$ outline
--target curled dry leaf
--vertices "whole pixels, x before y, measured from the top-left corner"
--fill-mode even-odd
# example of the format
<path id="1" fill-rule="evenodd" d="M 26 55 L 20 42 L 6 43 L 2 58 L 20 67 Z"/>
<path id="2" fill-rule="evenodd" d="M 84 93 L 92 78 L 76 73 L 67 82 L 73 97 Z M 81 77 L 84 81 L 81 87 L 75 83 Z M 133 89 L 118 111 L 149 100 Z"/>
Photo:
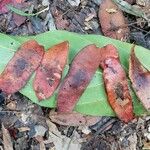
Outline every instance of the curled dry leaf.
<path id="1" fill-rule="evenodd" d="M 116 39 L 121 40 L 125 40 L 127 38 L 129 31 L 128 27 L 125 21 L 125 19 L 122 12 L 112 0 L 103 0 L 101 4 L 100 3 L 99 14 L 99 19 L 103 33 L 105 34 L 103 35 Z"/>
<path id="2" fill-rule="evenodd" d="M 33 40 L 29 40 L 31 41 L 28 41 L 23 44 L 22 45 L 15 54 L 13 58 L 11 59 L 0 76 L 0 89 L 8 94 L 10 94 L 14 93 L 18 91 L 23 87 L 24 87 L 26 83 L 29 79 L 33 72 L 36 70 L 40 63 L 42 59 L 44 52 L 44 47 L 40 45 L 35 41 Z"/>
<path id="3" fill-rule="evenodd" d="M 64 80 L 60 88 L 58 93 L 57 104 L 58 112 L 69 113 L 67 112 L 72 112 L 73 109 L 79 99 L 91 80 L 99 65 L 99 58 L 100 60 L 99 52 L 98 48 L 94 45 L 89 45 L 82 49 L 75 57 L 73 61 L 70 69 L 68 74 Z"/>
<path id="4" fill-rule="evenodd" d="M 134 48 L 133 46 L 131 53 L 129 63 L 129 77 L 132 83 L 132 85 L 134 89 L 136 94 L 139 98 L 142 103 L 147 110 L 150 110 L 150 72 L 144 68 L 137 58 L 134 52 Z"/>
<path id="5" fill-rule="evenodd" d="M 66 40 L 65 42 L 58 44 L 47 50 L 49 51 L 45 52 L 44 56 L 42 60 L 42 62 L 39 68 L 37 69 L 36 74 L 34 81 L 34 89 L 39 100 L 46 99 L 50 97 L 53 93 L 59 84 L 61 79 L 62 73 L 62 72 L 64 69 L 65 65 L 67 61 L 68 52 L 69 46 L 69 44 Z"/>
<path id="6" fill-rule="evenodd" d="M 108 45 L 102 48 L 101 49 L 101 58 L 100 65 L 103 69 L 103 77 L 107 94 L 109 103 L 119 118 L 125 122 L 127 122 L 133 119 L 134 116 L 133 113 L 132 101 L 128 87 L 128 84 L 125 72 L 122 67 L 120 63 L 119 57 L 117 51 L 117 49 L 112 45 Z"/>
<path id="7" fill-rule="evenodd" d="M 101 117 L 86 116 L 75 112 L 68 113 L 64 114 L 60 114 L 56 112 L 51 111 L 49 115 L 49 117 L 52 121 L 53 122 L 54 122 L 61 125 L 70 126 L 89 126 L 93 125 L 98 122 Z"/>
<path id="8" fill-rule="evenodd" d="M 3 139 L 4 149 L 7 150 L 13 150 L 13 146 L 9 132 L 4 126 L 2 123 L 2 125 Z"/>

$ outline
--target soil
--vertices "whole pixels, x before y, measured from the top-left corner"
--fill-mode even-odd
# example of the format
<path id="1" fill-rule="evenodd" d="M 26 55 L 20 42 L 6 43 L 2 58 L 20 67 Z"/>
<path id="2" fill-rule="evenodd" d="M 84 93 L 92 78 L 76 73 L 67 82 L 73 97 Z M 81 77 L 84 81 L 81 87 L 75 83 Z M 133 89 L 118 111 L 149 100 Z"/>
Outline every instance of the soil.
<path id="1" fill-rule="evenodd" d="M 84 34 L 102 34 L 98 18 L 98 11 L 101 0 L 64 0 L 50 0 L 52 1 L 44 0 L 27 0 L 18 8 L 23 8 L 28 11 L 30 7 L 30 13 L 35 13 L 49 6 L 49 9 L 37 16 L 27 17 L 20 16 L 10 11 L 4 14 L 0 14 L 0 32 L 11 35 L 34 35 L 55 29 L 59 29 Z M 70 139 L 77 136 L 81 141 L 79 142 L 80 148 L 75 149 L 90 150 L 135 150 L 150 149 L 150 116 L 135 118 L 132 122 L 125 124 L 116 118 L 110 117 L 102 117 L 95 125 L 88 127 L 82 127 L 62 126 L 57 124 L 53 124 L 53 129 L 55 125 L 62 136 Z M 6 96 L 1 90 L 0 95 L 0 125 L 5 127 L 9 132 L 14 150 L 28 150 L 32 149 L 36 150 L 43 149 L 50 150 L 54 149 L 55 142 L 50 141 L 49 139 L 51 135 L 50 132 L 49 124 L 47 123 L 48 115 L 51 110 L 47 108 L 43 108 L 33 103 L 26 97 L 20 94 L 19 92 L 9 96 Z M 149 28 L 147 23 L 141 25 L 137 23 L 137 18 L 128 14 L 124 13 L 130 29 L 130 34 L 128 38 L 128 42 L 134 43 L 147 48 L 150 49 L 150 39 Z M 4 131 L 0 129 L 0 148 L 3 149 L 4 144 L 8 142 L 4 141 Z M 70 146 L 69 150 L 73 150 Z"/>

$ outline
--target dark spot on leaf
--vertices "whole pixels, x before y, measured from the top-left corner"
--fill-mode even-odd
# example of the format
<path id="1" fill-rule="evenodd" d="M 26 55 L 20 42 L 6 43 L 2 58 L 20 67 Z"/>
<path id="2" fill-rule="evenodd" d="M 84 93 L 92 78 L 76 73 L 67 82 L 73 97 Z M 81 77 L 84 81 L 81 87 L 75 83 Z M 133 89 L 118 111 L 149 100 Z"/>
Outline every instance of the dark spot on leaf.
<path id="1" fill-rule="evenodd" d="M 18 59 L 17 59 L 14 66 L 14 69 L 17 77 L 20 77 L 25 69 L 26 68 L 28 67 L 28 64 L 26 60 L 22 58 Z"/>
<path id="2" fill-rule="evenodd" d="M 86 82 L 87 79 L 87 75 L 85 70 L 81 70 L 79 69 L 74 76 L 71 84 L 72 86 L 72 88 L 77 88 L 82 85 L 82 84 Z"/>
<path id="3" fill-rule="evenodd" d="M 117 98 L 121 98 L 119 99 L 124 100 L 124 98 L 123 91 L 124 93 L 123 89 L 123 85 L 121 83 L 117 83 L 116 87 L 115 88 L 115 92 L 117 96 Z"/>
<path id="4" fill-rule="evenodd" d="M 114 68 L 109 66 L 109 68 L 115 75 L 117 72 Z"/>
<path id="5" fill-rule="evenodd" d="M 54 82 L 54 79 L 49 79 L 48 82 L 49 85 L 52 86 Z"/>
<path id="6" fill-rule="evenodd" d="M 144 74 L 142 75 L 137 74 L 135 78 L 137 79 L 135 81 L 137 86 L 138 85 L 141 89 L 142 85 L 143 87 L 146 86 L 147 82 L 148 83 L 146 76 Z"/>

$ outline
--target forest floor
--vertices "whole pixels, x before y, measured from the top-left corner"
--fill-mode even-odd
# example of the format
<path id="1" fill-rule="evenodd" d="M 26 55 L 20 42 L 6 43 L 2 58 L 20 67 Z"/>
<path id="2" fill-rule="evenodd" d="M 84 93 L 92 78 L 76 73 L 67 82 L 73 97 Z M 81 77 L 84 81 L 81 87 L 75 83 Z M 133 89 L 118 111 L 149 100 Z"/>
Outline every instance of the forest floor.
<path id="1" fill-rule="evenodd" d="M 0 94 L 0 121 L 1 126 L 0 137 L 0 149 L 3 149 L 3 145 L 7 145 L 9 149 L 13 146 L 14 150 L 67 150 L 109 150 L 135 150 L 150 149 L 150 117 L 148 116 L 136 118 L 130 123 L 126 124 L 114 117 L 101 117 L 95 125 L 91 126 L 79 126 L 75 127 L 71 126 L 64 126 L 51 122 L 49 116 L 50 108 L 43 108 L 31 102 L 24 96 L 19 93 L 19 92 L 8 97 L 2 91 Z M 54 0 L 29 0 L 18 6 L 18 8 L 23 9 L 35 13 L 48 7 L 47 10 L 37 16 L 22 16 L 10 11 L 0 14 L 0 32 L 10 35 L 34 35 L 48 31 L 58 29 L 84 34 L 102 34 L 99 22 L 98 13 L 99 7 L 101 0 Z M 124 13 L 129 26 L 130 32 L 128 38 L 128 42 L 136 44 L 150 49 L 150 37 L 148 24 L 144 23 L 138 24 L 135 16 Z M 9 142 L 10 139 L 13 145 Z M 86 19 L 88 15 L 90 18 Z M 9 140 L 3 140 L 8 138 Z"/>

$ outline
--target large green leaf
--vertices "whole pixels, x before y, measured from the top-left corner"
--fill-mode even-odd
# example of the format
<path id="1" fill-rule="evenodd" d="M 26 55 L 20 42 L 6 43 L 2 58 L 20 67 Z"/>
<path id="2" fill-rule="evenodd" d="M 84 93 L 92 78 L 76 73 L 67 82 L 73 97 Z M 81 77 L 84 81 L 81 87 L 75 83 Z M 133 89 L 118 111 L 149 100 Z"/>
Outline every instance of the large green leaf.
<path id="1" fill-rule="evenodd" d="M 132 45 L 128 43 L 123 42 L 112 39 L 99 35 L 82 35 L 65 31 L 61 31 L 55 30 L 56 31 L 52 31 L 41 34 L 36 36 L 22 37 L 17 37 L 9 36 L 2 34 L 0 34 L 0 69 L 0 73 L 1 73 L 8 62 L 13 56 L 18 47 L 24 42 L 30 39 L 34 39 L 44 46 L 46 50 L 47 49 L 55 44 L 56 44 L 65 40 L 68 40 L 70 44 L 70 50 L 68 59 L 68 63 L 71 63 L 72 60 L 79 50 L 85 46 L 89 44 L 95 43 L 97 46 L 101 47 L 107 44 L 114 44 L 118 49 L 121 61 L 122 64 L 127 74 L 128 74 L 128 62 L 130 51 Z M 77 111 L 81 113 L 86 114 L 97 116 L 97 115 L 102 116 L 114 116 L 114 113 L 108 104 L 103 82 L 101 69 L 98 69 L 95 74 L 92 80 L 82 96 L 81 97 L 75 108 L 75 111 Z M 49 107 L 55 107 L 58 88 L 50 99 L 39 102 L 38 101 L 34 91 L 32 87 L 32 82 L 34 77 L 34 73 L 30 80 L 27 84 L 20 92 L 26 96 L 32 101 L 42 106 Z M 142 47 L 136 46 L 136 51 L 135 51 L 137 56 L 144 66 L 149 70 L 150 70 L 150 52 L 144 48 Z M 146 113 L 146 111 L 145 110 L 132 90 L 131 91 L 132 97 L 133 99 L 134 111 L 136 115 L 141 115 Z M 65 76 L 68 70 L 68 66 L 67 64 L 63 74 L 63 78 Z M 130 81 L 129 84 L 130 86 Z"/>

